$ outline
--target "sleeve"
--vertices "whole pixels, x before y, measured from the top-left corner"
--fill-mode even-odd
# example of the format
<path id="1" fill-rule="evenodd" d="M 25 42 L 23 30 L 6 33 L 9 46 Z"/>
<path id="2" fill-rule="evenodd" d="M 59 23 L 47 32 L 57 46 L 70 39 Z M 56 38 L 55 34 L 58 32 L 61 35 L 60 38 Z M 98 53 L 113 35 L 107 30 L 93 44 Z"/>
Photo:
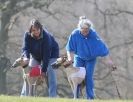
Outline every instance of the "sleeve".
<path id="1" fill-rule="evenodd" d="M 109 49 L 105 42 L 99 37 L 99 34 L 95 31 L 94 30 L 95 40 L 96 38 L 96 43 L 98 43 L 97 46 L 99 54 L 97 54 L 101 57 L 107 56 L 109 53 Z"/>
<path id="2" fill-rule="evenodd" d="M 108 55 L 109 54 L 109 50 L 107 46 L 104 41 L 100 38 L 97 32 L 93 30 L 93 32 L 92 30 L 90 34 L 91 36 L 91 41 L 90 39 L 91 45 L 90 43 L 91 48 L 91 52 L 93 56 L 97 57 L 98 56 L 103 57 Z"/>
<path id="3" fill-rule="evenodd" d="M 50 35 L 48 33 L 46 34 L 45 35 L 43 41 L 43 57 L 42 68 L 42 72 L 47 72 L 47 69 L 49 61 L 51 54 L 51 45 L 52 43 Z"/>
<path id="4" fill-rule="evenodd" d="M 24 35 L 22 49 L 22 56 L 27 57 L 25 58 L 30 58 L 30 54 L 29 47 L 30 46 L 29 43 L 30 45 L 28 33 L 27 31 Z"/>
<path id="5" fill-rule="evenodd" d="M 74 40 L 74 36 L 75 35 L 71 34 L 68 39 L 66 46 L 66 50 L 70 52 L 75 52 L 76 48 L 76 45 L 74 41 L 76 40 Z"/>
<path id="6" fill-rule="evenodd" d="M 101 48 L 100 46 L 101 50 L 98 52 L 102 52 L 98 55 L 102 57 L 103 57 L 108 55 L 109 53 L 109 49 L 105 43 L 105 41 L 104 43 L 101 39 L 100 44 L 101 42 Z"/>

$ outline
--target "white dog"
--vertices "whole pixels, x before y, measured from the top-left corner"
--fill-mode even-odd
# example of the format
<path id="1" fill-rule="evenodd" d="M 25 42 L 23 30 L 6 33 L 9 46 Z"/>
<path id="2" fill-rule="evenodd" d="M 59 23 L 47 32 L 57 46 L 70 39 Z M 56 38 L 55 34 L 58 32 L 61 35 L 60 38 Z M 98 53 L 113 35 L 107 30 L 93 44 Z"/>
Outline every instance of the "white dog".
<path id="1" fill-rule="evenodd" d="M 74 97 L 74 99 L 77 98 L 77 89 L 78 85 L 82 83 L 83 82 L 85 78 L 86 72 L 85 68 L 83 67 L 76 68 L 71 65 L 67 60 L 67 58 L 65 55 L 61 57 L 56 60 L 57 61 L 52 64 L 52 65 L 54 69 L 56 69 L 60 67 L 61 68 L 60 66 L 63 66 L 65 69 L 65 71 L 67 75 L 68 80 L 72 90 Z"/>
<path id="2" fill-rule="evenodd" d="M 13 64 L 12 67 L 13 68 L 20 66 L 21 66 L 23 72 L 23 76 L 25 87 L 24 86 L 25 90 L 28 89 L 28 94 L 27 92 L 28 96 L 35 96 L 36 94 L 36 89 L 38 85 L 42 85 L 44 81 L 44 79 L 41 75 L 41 69 L 37 69 L 40 70 L 40 75 L 33 77 L 30 76 L 30 72 L 25 73 L 27 72 L 25 72 L 25 67 L 28 66 L 28 63 L 24 63 L 23 57 L 18 58 Z"/>

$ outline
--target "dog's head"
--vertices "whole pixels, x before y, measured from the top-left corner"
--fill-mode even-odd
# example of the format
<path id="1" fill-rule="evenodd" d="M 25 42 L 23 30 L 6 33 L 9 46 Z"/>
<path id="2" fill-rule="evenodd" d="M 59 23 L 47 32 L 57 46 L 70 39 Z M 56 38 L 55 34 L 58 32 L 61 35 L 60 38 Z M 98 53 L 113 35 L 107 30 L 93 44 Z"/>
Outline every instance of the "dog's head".
<path id="1" fill-rule="evenodd" d="M 64 61 L 65 63 L 67 59 L 67 55 L 64 55 L 58 58 L 57 59 L 54 63 L 51 64 L 54 69 L 57 69 L 64 64 Z"/>
<path id="2" fill-rule="evenodd" d="M 23 67 L 24 68 L 28 66 L 28 62 L 25 62 L 23 57 L 19 57 L 21 58 L 16 59 L 14 63 L 13 63 L 11 67 L 14 68 L 18 67 L 19 66 Z"/>

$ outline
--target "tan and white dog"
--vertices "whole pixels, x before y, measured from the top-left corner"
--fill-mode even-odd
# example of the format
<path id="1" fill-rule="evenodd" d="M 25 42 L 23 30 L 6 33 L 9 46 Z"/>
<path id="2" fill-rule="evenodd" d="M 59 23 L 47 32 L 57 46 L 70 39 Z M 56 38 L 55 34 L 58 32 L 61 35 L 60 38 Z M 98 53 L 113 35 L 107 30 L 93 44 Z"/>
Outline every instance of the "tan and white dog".
<path id="1" fill-rule="evenodd" d="M 52 64 L 52 65 L 54 69 L 61 68 L 60 66 L 63 66 L 64 69 L 65 67 L 65 71 L 67 75 L 68 80 L 72 90 L 74 97 L 75 100 L 77 97 L 77 89 L 78 85 L 82 83 L 83 82 L 85 78 L 86 72 L 85 68 L 83 67 L 76 68 L 71 65 L 73 64 L 70 64 L 67 60 L 67 56 L 65 55 L 61 57 L 56 60 L 57 61 Z"/>
<path id="2" fill-rule="evenodd" d="M 29 96 L 36 96 L 36 92 L 37 86 L 42 85 L 44 81 L 44 77 L 41 76 L 41 75 L 33 77 L 30 77 L 29 72 L 30 74 L 30 71 L 26 72 L 25 69 L 26 66 L 27 68 L 28 64 L 29 63 L 25 63 L 23 57 L 18 58 L 14 63 L 13 62 L 12 68 L 16 68 L 16 67 L 20 66 L 23 72 L 23 76 L 25 87 L 26 89 L 24 90 L 28 89 L 28 93 L 26 93 L 28 97 Z M 41 72 L 41 69 L 40 70 Z"/>

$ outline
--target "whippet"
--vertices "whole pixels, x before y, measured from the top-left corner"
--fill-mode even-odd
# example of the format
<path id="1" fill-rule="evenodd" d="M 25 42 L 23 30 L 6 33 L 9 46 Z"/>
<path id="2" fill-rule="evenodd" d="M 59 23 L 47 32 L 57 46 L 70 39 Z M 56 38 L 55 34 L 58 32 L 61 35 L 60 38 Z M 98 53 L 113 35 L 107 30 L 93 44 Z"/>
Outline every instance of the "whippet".
<path id="1" fill-rule="evenodd" d="M 30 72 L 25 73 L 27 72 L 25 72 L 25 67 L 29 66 L 28 65 L 28 63 L 25 63 L 23 57 L 21 57 L 19 58 L 13 63 L 12 68 L 14 68 L 20 66 L 21 66 L 22 72 L 23 70 L 23 76 L 24 82 L 25 88 L 24 86 L 25 90 L 25 92 L 28 88 L 28 93 L 26 93 L 28 97 L 29 96 L 36 96 L 36 89 L 38 85 L 42 85 L 44 81 L 43 75 L 42 77 L 41 74 L 41 68 L 37 70 L 40 70 L 40 75 L 34 77 L 30 76 Z"/>
<path id="2" fill-rule="evenodd" d="M 52 65 L 54 69 L 61 68 L 60 66 L 63 66 L 65 69 L 66 74 L 68 79 L 68 81 L 71 87 L 73 93 L 74 99 L 77 98 L 77 89 L 78 85 L 82 83 L 84 81 L 86 73 L 86 71 L 84 67 L 81 67 L 77 68 L 72 66 L 72 64 L 70 64 L 67 60 L 67 56 L 65 55 L 61 57 L 56 60 L 56 62 L 52 63 Z"/>

